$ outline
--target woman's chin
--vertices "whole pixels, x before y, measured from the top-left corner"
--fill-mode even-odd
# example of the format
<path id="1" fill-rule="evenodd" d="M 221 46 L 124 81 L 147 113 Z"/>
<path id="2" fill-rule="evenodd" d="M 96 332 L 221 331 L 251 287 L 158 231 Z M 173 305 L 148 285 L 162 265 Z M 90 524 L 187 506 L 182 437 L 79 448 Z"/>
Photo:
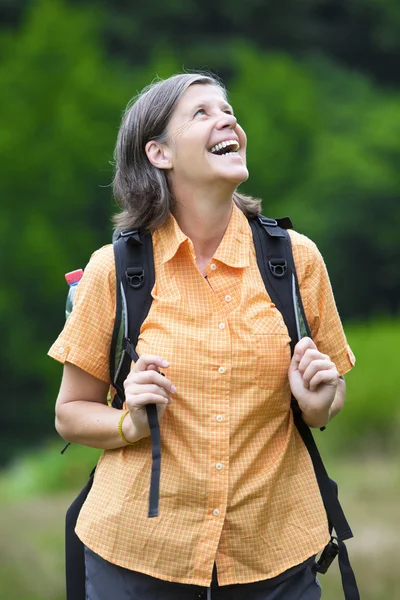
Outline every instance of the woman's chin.
<path id="1" fill-rule="evenodd" d="M 245 181 L 248 179 L 249 175 L 246 165 L 245 160 L 241 154 L 237 153 L 235 154 L 224 155 L 220 156 L 216 155 L 211 155 L 210 165 L 214 174 L 218 174 L 217 176 L 226 180 L 238 184 Z"/>
<path id="2" fill-rule="evenodd" d="M 232 168 L 224 170 L 221 174 L 221 179 L 222 177 L 227 181 L 229 181 L 237 186 L 247 180 L 249 176 L 249 173 L 245 165 L 236 168 Z"/>

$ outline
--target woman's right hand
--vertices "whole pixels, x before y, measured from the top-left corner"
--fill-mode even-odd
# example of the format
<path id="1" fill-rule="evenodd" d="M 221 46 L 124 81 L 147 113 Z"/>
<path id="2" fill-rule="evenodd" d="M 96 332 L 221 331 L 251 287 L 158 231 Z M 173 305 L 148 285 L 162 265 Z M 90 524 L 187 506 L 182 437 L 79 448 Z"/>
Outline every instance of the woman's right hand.
<path id="1" fill-rule="evenodd" d="M 142 355 L 134 365 L 124 383 L 126 407 L 130 412 L 131 421 L 133 426 L 133 432 L 131 428 L 127 417 L 125 420 L 126 424 L 126 431 L 124 434 L 128 440 L 135 439 L 136 441 L 150 435 L 146 410 L 146 405 L 151 403 L 157 405 L 158 417 L 160 422 L 168 404 L 172 402 L 171 395 L 175 393 L 176 389 L 168 378 L 162 375 L 158 370 L 168 368 L 169 364 L 166 360 L 161 357 L 153 355 Z"/>

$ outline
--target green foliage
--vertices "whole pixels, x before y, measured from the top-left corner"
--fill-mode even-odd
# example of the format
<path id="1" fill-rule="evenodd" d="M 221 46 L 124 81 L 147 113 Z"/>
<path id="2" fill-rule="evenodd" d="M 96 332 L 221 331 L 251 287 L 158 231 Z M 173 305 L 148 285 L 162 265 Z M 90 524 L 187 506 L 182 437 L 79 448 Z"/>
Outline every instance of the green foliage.
<path id="1" fill-rule="evenodd" d="M 323 119 L 318 112 L 317 97 L 317 85 L 307 67 L 292 60 L 287 54 L 259 54 L 250 44 L 243 44 L 235 47 L 234 60 L 236 67 L 236 74 L 229 86 L 230 97 L 240 122 L 247 134 L 248 140 L 248 162 L 250 177 L 244 189 L 264 200 L 264 211 L 269 214 L 276 213 L 285 197 L 290 198 L 305 178 L 311 177 L 310 168 L 314 153 L 314 142 L 319 128 L 323 126 Z"/>
<path id="2" fill-rule="evenodd" d="M 400 586 L 387 555 L 398 555 L 398 546 L 386 544 L 398 501 L 398 470 L 386 471 L 389 454 L 398 455 L 400 416 L 396 366 L 400 321 L 380 316 L 399 313 L 400 264 L 400 113 L 398 69 L 400 49 L 398 0 L 350 0 L 344 4 L 318 1 L 279 3 L 251 0 L 242 3 L 181 0 L 142 3 L 47 0 L 18 0 L 0 7 L 0 84 L 2 92 L 0 118 L 0 253 L 3 258 L 0 297 L 0 372 L 4 395 L 0 463 L 11 463 L 0 479 L 1 514 L 0 585 L 10 600 L 41 600 L 63 598 L 63 516 L 74 492 L 82 487 L 100 452 L 74 445 L 61 457 L 61 440 L 41 447 L 41 439 L 53 436 L 53 406 L 60 379 L 61 367 L 46 357 L 46 351 L 63 326 L 66 289 L 63 273 L 86 264 L 92 251 L 111 239 L 110 216 L 114 209 L 110 187 L 113 149 L 122 110 L 132 96 L 157 76 L 166 77 L 183 69 L 210 68 L 225 78 L 237 114 L 248 135 L 249 181 L 243 189 L 264 199 L 264 212 L 271 216 L 290 214 L 297 228 L 317 242 L 327 263 L 341 315 L 353 321 L 345 328 L 358 365 L 346 378 L 348 390 L 346 408 L 317 439 L 332 466 L 339 453 L 346 464 L 354 454 L 383 452 L 382 465 L 357 463 L 348 477 L 337 477 L 356 518 L 365 514 L 364 525 L 351 518 L 361 530 L 357 559 L 363 598 L 392 598 Z M 387 519 L 386 525 L 370 526 L 374 507 Z M 336 581 L 326 597 L 338 598 Z"/>
<path id="3" fill-rule="evenodd" d="M 400 6 L 397 0 L 368 0 L 364 4 L 364 8 L 370 8 L 375 19 L 372 35 L 372 41 L 386 52 L 395 53 L 399 48 L 400 13 Z M 354 2 L 359 3 L 363 0 L 352 0 Z"/>
<path id="4" fill-rule="evenodd" d="M 400 423 L 400 394 L 397 379 L 398 362 L 397 358 L 400 335 L 400 320 L 386 320 L 367 323 L 358 323 L 348 324 L 345 329 L 349 343 L 356 357 L 356 366 L 345 376 L 347 388 L 346 400 L 344 410 L 328 426 L 323 433 L 316 432 L 316 437 L 326 456 L 341 454 L 355 454 L 398 453 L 400 449 L 399 427 Z"/>
<path id="5" fill-rule="evenodd" d="M 1 196 L 0 215 L 0 255 L 8 257 L 3 266 L 3 285 L 0 291 L 0 376 L 7 385 L 0 464 L 26 449 L 22 443 L 36 444 L 53 432 L 53 407 L 60 379 L 60 366 L 46 358 L 46 351 L 63 326 L 66 286 L 63 273 L 85 265 L 94 249 L 110 241 L 112 229 L 109 218 L 114 209 L 110 187 L 113 149 L 121 113 L 130 98 L 156 76 L 166 77 L 185 68 L 213 67 L 226 74 L 230 97 L 248 137 L 249 181 L 243 189 L 264 199 L 264 212 L 271 216 L 290 214 L 297 228 L 317 242 L 326 260 L 341 314 L 353 318 L 398 311 L 400 294 L 400 243 L 400 177 L 398 170 L 400 155 L 400 94 L 394 90 L 381 91 L 372 80 L 343 68 L 314 53 L 294 58 L 284 51 L 264 52 L 244 37 L 217 38 L 211 28 L 201 44 L 195 40 L 181 52 L 165 33 L 152 35 L 144 53 L 130 62 L 141 66 L 129 67 L 109 57 L 100 31 L 111 26 L 117 15 L 89 4 L 77 7 L 59 0 L 31 1 L 18 30 L 0 32 L 0 87 L 8 92 L 3 94 L 0 115 Z M 255 1 L 243 7 L 223 5 L 218 9 L 217 22 L 230 7 L 231 24 L 250 23 L 262 8 L 277 18 L 280 13 Z M 206 17 L 194 4 L 177 2 L 163 6 L 163 19 L 191 20 Z M 146 31 L 141 24 L 150 22 L 146 5 L 134 9 L 139 41 Z M 297 10 L 305 19 L 307 11 L 298 5 Z M 128 32 L 129 17 L 124 21 Z"/>
<path id="6" fill-rule="evenodd" d="M 399 309 L 400 287 L 400 271 L 397 267 L 400 260 L 400 202 L 400 178 L 398 168 L 400 157 L 400 94 L 379 91 L 366 77 L 349 73 L 320 57 L 297 63 L 284 54 L 256 54 L 251 46 L 244 45 L 236 48 L 235 63 L 238 71 L 230 86 L 232 102 L 248 136 L 248 159 L 250 179 L 242 188 L 264 199 L 264 212 L 271 216 L 291 215 L 295 228 L 315 240 L 326 260 L 340 311 L 344 318 L 369 316 L 385 312 L 396 313 Z"/>
<path id="7" fill-rule="evenodd" d="M 63 440 L 44 444 L 41 448 L 29 454 L 22 455 L 0 475 L 0 490 L 2 498 L 14 501 L 22 497 L 31 498 L 45 495 L 83 487 L 89 477 L 90 473 L 96 464 L 101 454 L 101 450 L 75 445 L 71 445 L 63 455 L 59 454 L 63 446 Z"/>
<path id="8" fill-rule="evenodd" d="M 32 5 L 20 30 L 13 35 L 3 36 L 1 46 L 0 87 L 8 92 L 3 98 L 0 116 L 1 196 L 8 200 L 0 205 L 0 254 L 11 258 L 3 267 L 3 277 L 8 286 L 2 286 L 0 303 L 2 379 L 12 383 L 13 395 L 10 410 L 11 421 L 19 420 L 19 427 L 43 433 L 51 427 L 50 414 L 43 419 L 46 378 L 52 374 L 50 361 L 44 360 L 49 340 L 62 325 L 63 287 L 61 283 L 64 272 L 80 266 L 89 256 L 88 246 L 94 247 L 107 237 L 107 220 L 110 204 L 110 192 L 98 187 L 108 181 L 102 172 L 112 154 L 112 143 L 121 107 L 128 96 L 114 70 L 108 67 L 95 38 L 92 15 L 86 10 L 72 10 L 59 1 L 43 0 Z M 12 431 L 8 428 L 4 438 L 11 453 L 15 451 Z M 26 407 L 22 415 L 17 406 L 22 404 Z M 3 447 L 0 460 L 5 460 Z M 26 431 L 24 437 L 32 439 Z"/>
<path id="9" fill-rule="evenodd" d="M 400 337 L 400 321 L 381 320 L 371 323 L 349 325 L 346 329 L 349 342 L 357 358 L 356 367 L 347 375 L 347 400 L 345 408 L 335 425 L 340 438 L 337 442 L 337 449 L 350 450 L 359 449 L 369 452 L 388 450 L 400 451 L 399 427 L 400 423 L 400 392 L 397 380 L 398 360 L 398 349 Z"/>
<path id="10" fill-rule="evenodd" d="M 128 3 L 124 0 L 104 0 L 102 5 L 106 7 L 108 17 L 102 28 L 103 36 L 111 54 L 122 57 L 135 67 L 150 62 L 154 47 L 159 43 L 174 50 L 182 65 L 189 67 L 206 65 L 212 69 L 221 68 L 220 73 L 224 77 L 231 73 L 231 64 L 225 60 L 227 42 L 245 38 L 251 41 L 260 53 L 283 50 L 295 58 L 302 57 L 315 52 L 316 48 L 340 63 L 352 65 L 353 69 L 371 74 L 380 81 L 389 84 L 398 81 L 398 65 L 400 60 L 399 9 L 397 0 L 348 0 L 339 2 L 322 0 L 287 0 L 283 3 L 263 0 L 248 0 L 242 2 L 227 0 L 204 0 L 200 3 L 196 0 L 155 0 L 151 3 L 139 2 Z M 99 6 L 97 0 L 86 0 L 87 4 L 94 7 Z M 81 0 L 68 0 L 72 3 L 80 5 Z"/>
<path id="11" fill-rule="evenodd" d="M 0 207 L 0 255 L 10 257 L 2 266 L 3 283 L 0 293 L 0 373 L 3 381 L 8 381 L 12 390 L 12 397 L 6 408 L 4 433 L 0 447 L 0 464 L 20 450 L 20 442 L 27 438 L 32 443 L 53 430 L 53 407 L 61 371 L 45 353 L 63 325 L 66 288 L 63 273 L 85 266 L 93 250 L 111 240 L 112 227 L 109 219 L 113 206 L 110 184 L 112 177 L 111 159 L 122 110 L 131 97 L 155 76 L 153 69 L 127 72 L 123 67 L 112 63 L 103 52 L 98 30 L 103 14 L 84 8 L 71 8 L 60 0 L 41 0 L 32 4 L 20 29 L 13 34 L 3 34 L 0 39 L 0 87 L 8 93 L 3 95 L 0 116 L 1 196 L 3 200 Z M 177 69 L 166 56 L 154 61 L 153 67 L 162 75 L 165 68 L 169 71 Z"/>

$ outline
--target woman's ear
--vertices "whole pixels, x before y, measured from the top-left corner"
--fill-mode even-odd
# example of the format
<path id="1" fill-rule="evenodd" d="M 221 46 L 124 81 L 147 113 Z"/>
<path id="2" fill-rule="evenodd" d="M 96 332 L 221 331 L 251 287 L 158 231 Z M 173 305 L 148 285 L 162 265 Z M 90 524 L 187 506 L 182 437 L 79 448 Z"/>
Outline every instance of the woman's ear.
<path id="1" fill-rule="evenodd" d="M 153 140 L 146 143 L 145 149 L 148 159 L 153 166 L 160 169 L 172 169 L 171 152 L 168 147 Z"/>

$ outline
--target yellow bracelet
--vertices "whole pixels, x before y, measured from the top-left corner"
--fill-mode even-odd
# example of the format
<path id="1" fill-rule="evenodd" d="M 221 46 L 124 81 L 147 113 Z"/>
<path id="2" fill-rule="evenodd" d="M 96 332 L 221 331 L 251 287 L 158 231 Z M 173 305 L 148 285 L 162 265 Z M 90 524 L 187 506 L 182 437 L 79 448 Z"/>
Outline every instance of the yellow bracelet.
<path id="1" fill-rule="evenodd" d="M 122 428 L 123 422 L 125 418 L 129 413 L 131 411 L 127 410 L 121 415 L 118 425 L 118 433 L 122 440 L 128 445 L 133 445 L 137 442 L 131 442 L 126 439 L 123 432 Z"/>

